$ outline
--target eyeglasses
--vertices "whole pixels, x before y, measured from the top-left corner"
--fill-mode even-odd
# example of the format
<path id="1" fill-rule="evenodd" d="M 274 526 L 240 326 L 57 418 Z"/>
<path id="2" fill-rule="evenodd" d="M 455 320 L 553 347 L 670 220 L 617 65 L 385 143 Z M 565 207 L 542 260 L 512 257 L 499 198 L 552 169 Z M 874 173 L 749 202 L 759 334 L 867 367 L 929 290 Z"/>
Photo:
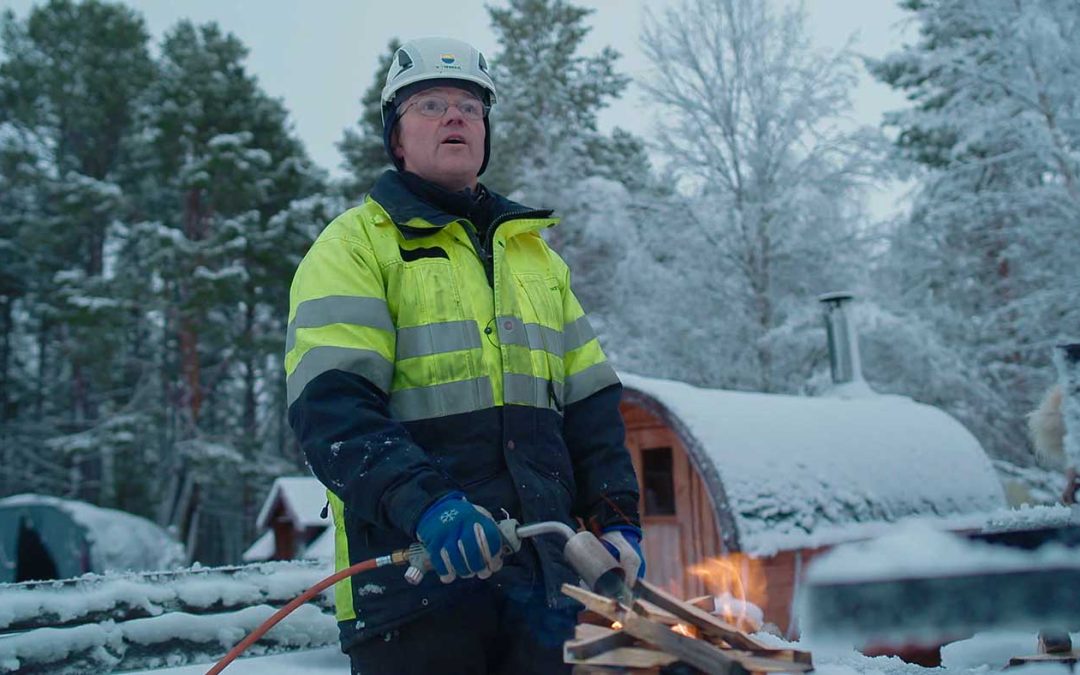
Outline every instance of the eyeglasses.
<path id="1" fill-rule="evenodd" d="M 435 119 L 443 117 L 451 105 L 457 108 L 464 118 L 475 121 L 480 120 L 487 116 L 490 107 L 475 98 L 467 98 L 452 104 L 445 99 L 437 96 L 423 96 L 408 103 L 399 110 L 398 117 L 404 115 L 407 110 L 414 107 L 420 115 L 428 118 Z"/>

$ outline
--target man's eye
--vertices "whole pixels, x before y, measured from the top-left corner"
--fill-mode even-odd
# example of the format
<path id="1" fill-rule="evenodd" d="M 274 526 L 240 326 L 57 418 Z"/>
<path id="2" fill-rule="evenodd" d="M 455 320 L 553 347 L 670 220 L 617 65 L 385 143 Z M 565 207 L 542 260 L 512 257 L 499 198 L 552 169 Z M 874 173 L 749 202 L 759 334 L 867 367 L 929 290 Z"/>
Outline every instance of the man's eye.
<path id="1" fill-rule="evenodd" d="M 423 113 L 440 113 L 446 110 L 447 105 L 443 102 L 436 99 L 429 99 L 419 102 L 418 106 Z"/>
<path id="2" fill-rule="evenodd" d="M 479 116 L 482 111 L 480 104 L 476 102 L 465 101 L 458 104 L 458 107 L 464 115 L 475 116 Z"/>

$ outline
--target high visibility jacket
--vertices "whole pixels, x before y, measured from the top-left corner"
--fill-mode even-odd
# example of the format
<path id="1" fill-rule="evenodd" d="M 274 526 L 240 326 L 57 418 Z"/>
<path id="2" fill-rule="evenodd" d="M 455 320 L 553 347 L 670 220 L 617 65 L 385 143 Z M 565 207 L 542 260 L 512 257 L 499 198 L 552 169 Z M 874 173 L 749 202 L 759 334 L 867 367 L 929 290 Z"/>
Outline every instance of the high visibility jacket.
<path id="1" fill-rule="evenodd" d="M 384 173 L 363 204 L 344 213 L 327 226 L 300 264 L 292 284 L 286 358 L 289 419 L 315 475 L 326 485 L 336 529 L 337 569 L 410 545 L 421 513 L 441 496 L 458 489 L 500 519 L 504 512 L 524 523 L 553 520 L 596 527 L 638 523 L 638 485 L 625 443 L 618 407 L 622 389 L 570 287 L 568 267 L 538 233 L 557 222 L 548 211 L 532 211 L 496 195 L 496 214 L 484 242 L 468 220 L 443 212 L 410 192 L 397 172 Z M 471 579 L 444 585 L 432 573 L 417 587 L 404 582 L 401 568 L 386 567 L 343 582 L 336 587 L 337 614 L 344 647 L 462 597 L 482 581 Z M 558 537 L 545 536 L 529 542 L 489 581 L 527 586 L 543 584 L 550 606 L 569 606 L 559 586 L 578 579 L 562 559 Z"/>

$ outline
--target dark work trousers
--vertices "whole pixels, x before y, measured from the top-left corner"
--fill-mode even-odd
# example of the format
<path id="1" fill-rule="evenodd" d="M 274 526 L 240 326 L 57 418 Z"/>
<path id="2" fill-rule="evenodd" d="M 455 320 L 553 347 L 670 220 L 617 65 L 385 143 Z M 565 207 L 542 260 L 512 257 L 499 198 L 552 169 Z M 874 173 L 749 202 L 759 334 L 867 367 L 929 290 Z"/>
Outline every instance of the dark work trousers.
<path id="1" fill-rule="evenodd" d="M 578 611 L 570 609 L 555 610 L 547 608 L 542 589 L 507 591 L 492 584 L 485 584 L 475 593 L 448 607 L 430 612 L 389 632 L 358 644 L 349 652 L 353 675 L 517 675 L 570 673 L 572 667 L 563 663 L 563 642 L 573 636 Z"/>

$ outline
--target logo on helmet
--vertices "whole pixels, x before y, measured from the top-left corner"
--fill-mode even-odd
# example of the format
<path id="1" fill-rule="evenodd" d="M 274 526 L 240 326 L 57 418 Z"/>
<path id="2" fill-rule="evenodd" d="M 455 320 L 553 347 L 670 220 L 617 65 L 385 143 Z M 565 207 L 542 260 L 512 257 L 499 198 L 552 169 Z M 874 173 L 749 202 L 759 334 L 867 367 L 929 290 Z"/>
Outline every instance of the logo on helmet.
<path id="1" fill-rule="evenodd" d="M 441 55 L 441 61 L 445 64 L 449 65 L 454 63 L 456 61 L 456 57 L 452 54 L 447 53 Z"/>

